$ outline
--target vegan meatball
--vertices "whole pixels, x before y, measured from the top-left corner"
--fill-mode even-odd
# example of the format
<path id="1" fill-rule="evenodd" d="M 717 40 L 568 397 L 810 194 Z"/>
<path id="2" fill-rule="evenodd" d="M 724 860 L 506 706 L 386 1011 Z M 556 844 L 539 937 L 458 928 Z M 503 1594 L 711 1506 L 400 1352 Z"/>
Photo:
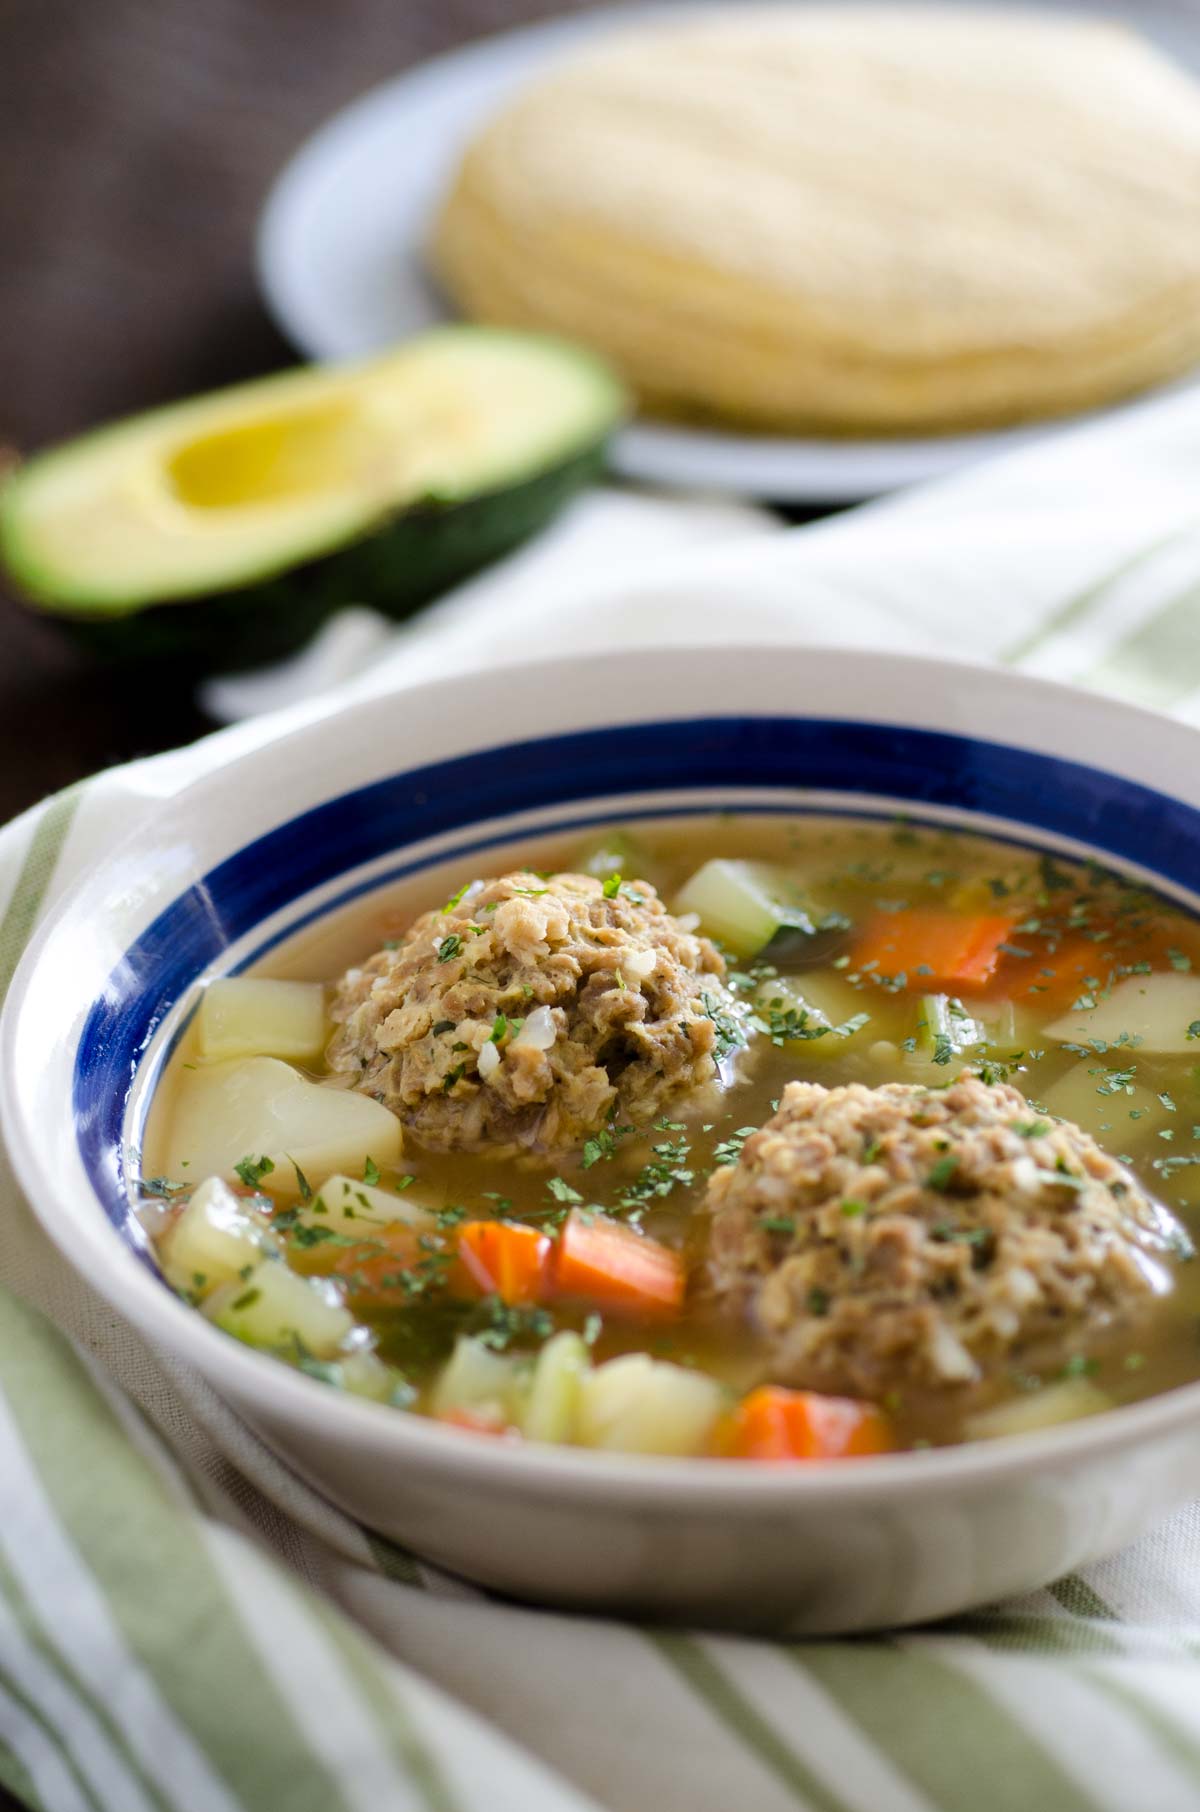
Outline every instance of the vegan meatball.
<path id="1" fill-rule="evenodd" d="M 518 872 L 472 885 L 445 907 L 420 915 L 399 944 L 343 976 L 331 1012 L 339 1026 L 329 1050 L 330 1066 L 399 1115 L 416 1140 L 428 1148 L 561 1151 L 579 1146 L 614 1115 L 641 1126 L 678 1098 L 717 1079 L 720 1057 L 738 1041 L 745 1012 L 725 987 L 723 959 L 708 940 L 683 927 L 645 881 L 600 881 L 585 875 Z"/>
<path id="2" fill-rule="evenodd" d="M 719 1300 L 754 1323 L 770 1345 L 771 1377 L 786 1385 L 879 1398 L 892 1391 L 974 1385 L 1015 1364 L 1035 1365 L 1048 1355 L 1061 1363 L 1091 1332 L 1130 1315 L 1170 1284 L 1169 1259 L 1185 1236 L 1167 1212 L 1142 1193 L 1129 1173 L 1075 1126 L 1039 1117 L 1017 1090 L 966 1076 L 943 1090 L 908 1085 L 826 1087 L 802 1081 L 787 1085 L 774 1118 L 746 1140 L 737 1163 L 716 1170 L 707 1189 L 712 1225 L 709 1278 Z"/>

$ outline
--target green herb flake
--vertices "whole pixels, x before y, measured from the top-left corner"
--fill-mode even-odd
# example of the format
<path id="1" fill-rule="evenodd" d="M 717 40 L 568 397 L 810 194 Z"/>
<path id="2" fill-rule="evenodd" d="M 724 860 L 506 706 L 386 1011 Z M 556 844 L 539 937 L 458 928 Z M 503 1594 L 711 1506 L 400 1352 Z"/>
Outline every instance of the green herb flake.
<path id="1" fill-rule="evenodd" d="M 936 1162 L 926 1177 L 926 1186 L 934 1191 L 943 1192 L 948 1189 L 959 1167 L 959 1160 L 956 1154 L 948 1153 Z"/>
<path id="2" fill-rule="evenodd" d="M 441 909 L 443 914 L 449 914 L 462 900 L 470 887 L 470 882 L 466 882 L 448 899 Z"/>
<path id="3" fill-rule="evenodd" d="M 362 1181 L 369 1187 L 375 1187 L 380 1183 L 381 1173 L 378 1167 L 369 1155 L 365 1159 Z"/>
<path id="4" fill-rule="evenodd" d="M 251 1156 L 247 1156 L 234 1166 L 235 1172 L 244 1184 L 251 1189 L 256 1189 L 262 1178 L 272 1173 L 276 1167 L 269 1157 L 263 1155 L 256 1160 Z"/>
<path id="5" fill-rule="evenodd" d="M 603 881 L 603 898 L 612 899 L 618 895 L 622 884 L 622 874 L 618 871 L 614 871 Z"/>
<path id="6" fill-rule="evenodd" d="M 451 933 L 439 941 L 437 949 L 437 962 L 441 965 L 450 961 L 461 953 L 462 945 L 462 936 L 457 933 Z"/>

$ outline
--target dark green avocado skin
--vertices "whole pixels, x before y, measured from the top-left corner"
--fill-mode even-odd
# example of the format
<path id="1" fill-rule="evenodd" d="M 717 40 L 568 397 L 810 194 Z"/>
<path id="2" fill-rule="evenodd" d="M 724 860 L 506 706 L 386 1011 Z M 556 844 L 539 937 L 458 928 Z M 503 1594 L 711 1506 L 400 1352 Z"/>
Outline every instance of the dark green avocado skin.
<path id="1" fill-rule="evenodd" d="M 514 484 L 464 500 L 445 502 L 429 499 L 405 507 L 362 538 L 318 560 L 246 587 L 205 597 L 150 605 L 120 614 L 76 616 L 30 604 L 40 617 L 55 622 L 78 644 L 105 662 L 185 667 L 195 672 L 236 671 L 283 658 L 304 646 L 330 615 L 349 604 L 367 605 L 398 621 L 520 545 L 543 527 L 604 467 L 606 438 L 552 467 Z"/>

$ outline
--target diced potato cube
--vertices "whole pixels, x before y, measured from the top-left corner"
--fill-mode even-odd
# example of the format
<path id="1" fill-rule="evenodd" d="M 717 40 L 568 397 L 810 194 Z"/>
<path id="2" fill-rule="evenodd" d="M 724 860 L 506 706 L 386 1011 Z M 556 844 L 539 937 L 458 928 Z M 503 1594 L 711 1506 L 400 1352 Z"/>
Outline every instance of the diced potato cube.
<path id="1" fill-rule="evenodd" d="M 326 1040 L 324 991 L 320 983 L 245 977 L 215 979 L 206 987 L 197 1016 L 198 1055 L 207 1062 L 260 1055 L 302 1061 L 318 1058 Z"/>
<path id="2" fill-rule="evenodd" d="M 589 1369 L 589 1353 L 580 1335 L 568 1330 L 558 1333 L 543 1346 L 537 1360 L 521 1423 L 522 1432 L 528 1439 L 556 1443 L 569 1443 L 575 1436 L 581 1400 L 581 1383 Z"/>
<path id="3" fill-rule="evenodd" d="M 301 1277 L 281 1261 L 268 1259 L 258 1263 L 245 1279 L 224 1286 L 204 1303 L 204 1311 L 218 1326 L 246 1344 L 268 1350 L 287 1351 L 293 1348 L 322 1360 L 336 1355 L 355 1324 L 334 1286 L 321 1279 Z"/>
<path id="4" fill-rule="evenodd" d="M 530 1375 L 529 1360 L 496 1352 L 474 1337 L 462 1335 L 456 1342 L 452 1356 L 443 1368 L 433 1391 L 431 1406 L 436 1417 L 462 1412 L 494 1417 L 499 1424 L 517 1425 Z"/>
<path id="5" fill-rule="evenodd" d="M 265 1250 L 275 1244 L 266 1217 L 233 1193 L 223 1179 L 213 1176 L 201 1182 L 160 1246 L 164 1274 L 173 1287 L 197 1299 L 205 1297 L 221 1285 L 239 1279 L 247 1267 L 256 1264 Z"/>
<path id="6" fill-rule="evenodd" d="M 1112 1407 L 1111 1400 L 1100 1389 L 1085 1378 L 1070 1378 L 1022 1395 L 968 1418 L 964 1429 L 969 1439 L 980 1440 L 1027 1433 L 1055 1426 L 1098 1413 Z"/>
<path id="7" fill-rule="evenodd" d="M 704 1453 L 724 1403 L 720 1386 L 707 1375 L 653 1359 L 644 1354 L 629 1354 L 610 1361 L 587 1374 L 582 1380 L 578 1438 L 583 1446 L 633 1453 L 685 1456 Z"/>
<path id="8" fill-rule="evenodd" d="M 1111 1060 L 1116 1061 L 1121 1049 L 1137 1048 L 1144 1054 L 1200 1055 L 1200 975 L 1188 973 L 1165 973 L 1126 977 L 1116 982 L 1109 993 L 1099 995 L 1093 1008 L 1074 1008 L 1046 1027 L 1045 1036 L 1062 1042 L 1086 1044 L 1093 1040 L 1115 1045 L 1118 1038 L 1126 1040 Z"/>
<path id="9" fill-rule="evenodd" d="M 316 1084 L 276 1058 L 257 1057 L 197 1068 L 182 1075 L 170 1124 L 166 1169 L 172 1179 L 211 1174 L 233 1178 L 241 1160 L 268 1158 L 274 1168 L 261 1177 L 262 1189 L 292 1194 L 296 1186 L 293 1164 L 298 1165 L 315 1190 L 334 1172 L 361 1172 L 368 1156 L 381 1166 L 394 1165 L 401 1153 L 400 1121 L 379 1103 L 353 1091 Z"/>
<path id="10" fill-rule="evenodd" d="M 369 1233 L 371 1228 L 401 1222 L 423 1232 L 431 1231 L 437 1226 L 437 1206 L 422 1198 L 414 1188 L 401 1193 L 362 1182 L 343 1174 L 335 1174 L 322 1183 L 313 1200 L 301 1207 L 297 1218 L 303 1224 L 324 1226 L 339 1234 Z"/>

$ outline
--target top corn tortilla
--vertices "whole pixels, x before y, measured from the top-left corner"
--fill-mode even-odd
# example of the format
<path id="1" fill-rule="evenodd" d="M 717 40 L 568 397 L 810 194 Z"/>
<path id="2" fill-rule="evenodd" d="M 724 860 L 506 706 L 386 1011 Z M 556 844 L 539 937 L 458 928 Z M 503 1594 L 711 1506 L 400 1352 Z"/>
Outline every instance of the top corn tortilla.
<path id="1" fill-rule="evenodd" d="M 469 146 L 434 226 L 429 261 L 448 294 L 468 315 L 505 324 L 552 329 L 594 344 L 620 367 L 652 408 L 782 429 L 856 432 L 953 430 L 1069 412 L 1162 382 L 1200 361 L 1200 87 L 1131 33 L 1103 22 L 1032 14 L 864 7 L 723 9 L 628 33 L 549 75 L 518 97 Z"/>

